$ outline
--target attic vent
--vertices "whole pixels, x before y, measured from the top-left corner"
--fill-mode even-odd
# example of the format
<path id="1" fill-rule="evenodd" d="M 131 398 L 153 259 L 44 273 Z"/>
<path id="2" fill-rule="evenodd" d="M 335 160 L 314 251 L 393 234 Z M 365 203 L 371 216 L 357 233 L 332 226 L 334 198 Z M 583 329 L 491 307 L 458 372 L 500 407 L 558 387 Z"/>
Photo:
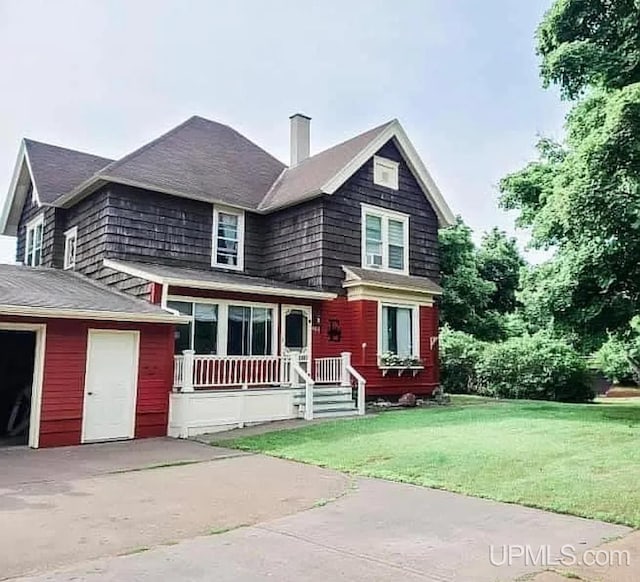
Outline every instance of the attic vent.
<path id="1" fill-rule="evenodd" d="M 374 184 L 387 187 L 396 190 L 398 189 L 398 162 L 377 156 L 374 156 Z"/>

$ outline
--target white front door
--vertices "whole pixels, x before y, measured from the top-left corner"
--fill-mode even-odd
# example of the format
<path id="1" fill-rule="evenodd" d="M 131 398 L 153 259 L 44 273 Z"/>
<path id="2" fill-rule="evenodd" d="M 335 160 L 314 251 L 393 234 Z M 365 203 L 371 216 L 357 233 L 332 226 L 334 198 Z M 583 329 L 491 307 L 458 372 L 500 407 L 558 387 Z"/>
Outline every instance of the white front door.
<path id="1" fill-rule="evenodd" d="M 302 367 L 309 371 L 310 368 L 307 363 L 311 361 L 311 317 L 312 315 L 311 308 L 307 306 L 282 306 L 282 313 L 281 337 L 282 345 L 282 353 L 285 357 L 293 351 L 299 354 Z"/>
<path id="2" fill-rule="evenodd" d="M 88 339 L 82 441 L 89 442 L 133 438 L 134 434 L 135 413 L 138 367 L 139 331 L 89 330 Z"/>

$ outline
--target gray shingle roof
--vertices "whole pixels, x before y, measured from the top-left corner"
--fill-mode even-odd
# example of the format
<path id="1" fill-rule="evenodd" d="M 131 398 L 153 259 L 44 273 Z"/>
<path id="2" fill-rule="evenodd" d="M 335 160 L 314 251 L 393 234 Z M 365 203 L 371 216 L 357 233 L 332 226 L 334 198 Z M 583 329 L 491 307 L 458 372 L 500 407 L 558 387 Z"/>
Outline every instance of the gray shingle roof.
<path id="1" fill-rule="evenodd" d="M 170 281 L 172 285 L 180 285 L 174 281 L 189 281 L 205 284 L 254 287 L 258 291 L 265 288 L 275 288 L 281 290 L 284 294 L 288 290 L 292 292 L 313 292 L 324 293 L 321 289 L 308 287 L 261 277 L 251 276 L 241 273 L 223 271 L 175 267 L 157 264 L 115 260 L 109 260 L 106 265 L 117 270 L 121 269 L 125 272 L 136 272 L 141 274 L 146 273 L 154 281 Z"/>
<path id="2" fill-rule="evenodd" d="M 225 125 L 194 116 L 172 130 L 100 171 L 99 176 L 141 185 L 212 202 L 224 202 L 254 210 L 285 167 L 280 161 L 233 129 Z"/>
<path id="3" fill-rule="evenodd" d="M 343 270 L 345 271 L 347 284 L 354 281 L 388 286 L 390 288 L 412 290 L 419 292 L 426 292 L 430 294 L 437 295 L 442 294 L 443 289 L 437 284 L 428 278 L 415 276 L 392 273 L 376 270 L 350 266 L 343 266 Z"/>
<path id="4" fill-rule="evenodd" d="M 73 150 L 25 139 L 25 145 L 37 192 L 42 203 L 47 204 L 53 203 L 57 198 L 71 190 L 109 164 L 113 160 Z"/>
<path id="5" fill-rule="evenodd" d="M 171 314 L 152 304 L 104 286 L 77 273 L 55 269 L 0 264 L 0 313 L 6 313 L 8 308 L 24 309 L 26 314 L 29 309 L 51 310 L 53 312 L 65 311 L 74 312 L 90 312 L 96 315 L 112 313 L 114 320 L 118 320 L 118 313 L 125 319 L 136 319 L 149 320 L 158 319 L 170 321 L 175 319 Z"/>
<path id="6" fill-rule="evenodd" d="M 344 142 L 312 156 L 293 167 L 286 169 L 259 205 L 260 210 L 272 210 L 294 204 L 313 196 L 321 193 L 321 188 L 356 156 L 381 134 L 393 121 L 381 125 Z"/>

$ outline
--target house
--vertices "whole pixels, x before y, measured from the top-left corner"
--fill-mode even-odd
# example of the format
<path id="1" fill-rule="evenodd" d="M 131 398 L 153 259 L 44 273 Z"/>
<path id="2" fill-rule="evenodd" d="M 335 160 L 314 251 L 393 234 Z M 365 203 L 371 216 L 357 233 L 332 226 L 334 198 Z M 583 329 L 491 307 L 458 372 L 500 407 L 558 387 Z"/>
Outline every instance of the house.
<path id="1" fill-rule="evenodd" d="M 364 413 L 364 397 L 397 396 L 408 391 L 429 396 L 438 385 L 437 355 L 439 275 L 437 228 L 452 223 L 452 213 L 397 119 L 310 156 L 310 119 L 298 113 L 290 118 L 291 158 L 289 167 L 230 127 L 195 116 L 117 161 L 24 139 L 8 194 L 0 219 L 0 234 L 17 236 L 17 266 L 0 266 L 0 353 L 10 353 L 11 382 L 0 385 L 0 430 L 23 416 L 30 446 L 46 446 L 166 434 L 183 437 L 244 423 L 296 417 Z"/>

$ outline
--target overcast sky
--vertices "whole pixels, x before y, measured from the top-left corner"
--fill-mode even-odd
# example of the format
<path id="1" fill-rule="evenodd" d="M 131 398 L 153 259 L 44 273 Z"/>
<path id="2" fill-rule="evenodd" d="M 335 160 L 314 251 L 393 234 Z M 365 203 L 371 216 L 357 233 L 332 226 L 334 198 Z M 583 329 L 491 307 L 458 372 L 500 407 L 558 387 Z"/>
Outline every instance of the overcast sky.
<path id="1" fill-rule="evenodd" d="M 551 0 L 432 0 L 362 1 L 124 0 L 0 0 L 0 69 L 3 81 L 0 93 L 0 198 L 6 193 L 22 136 L 113 158 L 124 155 L 194 114 L 230 125 L 284 161 L 288 161 L 288 116 L 298 110 L 312 117 L 312 154 L 394 117 L 399 118 L 453 210 L 479 233 L 496 225 L 513 232 L 513 218 L 498 208 L 496 185 L 502 176 L 531 160 L 537 133 L 560 138 L 565 109 L 556 92 L 541 89 L 533 33 Z M 14 240 L 0 236 L 0 263 L 14 260 Z"/>

